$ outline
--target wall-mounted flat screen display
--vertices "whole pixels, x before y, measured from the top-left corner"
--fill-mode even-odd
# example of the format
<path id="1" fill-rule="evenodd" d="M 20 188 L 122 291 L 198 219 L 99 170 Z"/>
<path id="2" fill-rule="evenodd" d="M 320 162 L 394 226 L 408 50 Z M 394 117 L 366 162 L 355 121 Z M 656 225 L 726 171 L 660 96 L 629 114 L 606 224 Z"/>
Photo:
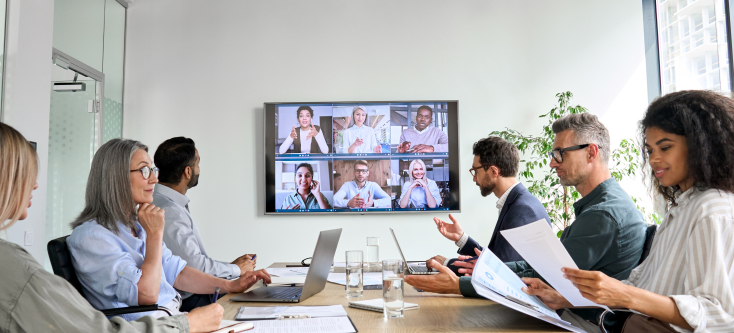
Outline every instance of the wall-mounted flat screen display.
<path id="1" fill-rule="evenodd" d="M 287 103 L 264 103 L 265 133 L 266 213 L 301 214 L 318 214 L 390 212 L 455 211 L 460 211 L 459 178 L 458 101 L 423 101 L 391 102 Z"/>

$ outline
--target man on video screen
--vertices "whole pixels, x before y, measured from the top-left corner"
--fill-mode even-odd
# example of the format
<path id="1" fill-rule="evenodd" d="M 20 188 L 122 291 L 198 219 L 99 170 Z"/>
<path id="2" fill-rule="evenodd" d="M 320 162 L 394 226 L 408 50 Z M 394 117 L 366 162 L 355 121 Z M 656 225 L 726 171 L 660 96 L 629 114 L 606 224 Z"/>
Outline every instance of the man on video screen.
<path id="1" fill-rule="evenodd" d="M 359 160 L 353 164 L 354 176 L 354 181 L 345 182 L 334 196 L 335 207 L 345 207 L 358 209 L 363 208 L 391 208 L 391 197 L 386 192 L 382 190 L 378 184 L 367 180 L 369 173 L 369 166 L 367 161 Z"/>
<path id="2" fill-rule="evenodd" d="M 397 153 L 421 153 L 444 152 L 448 152 L 448 137 L 439 127 L 428 127 L 432 123 L 433 113 L 432 108 L 426 105 L 418 107 L 416 118 L 416 125 L 403 131 L 400 137 L 400 143 L 397 148 Z"/>

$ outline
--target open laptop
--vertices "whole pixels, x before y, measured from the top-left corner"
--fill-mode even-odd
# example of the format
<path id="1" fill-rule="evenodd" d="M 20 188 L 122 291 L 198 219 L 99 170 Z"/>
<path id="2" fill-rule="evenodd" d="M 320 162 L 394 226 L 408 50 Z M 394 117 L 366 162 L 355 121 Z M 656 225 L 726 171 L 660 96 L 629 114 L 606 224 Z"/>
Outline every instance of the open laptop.
<path id="1" fill-rule="evenodd" d="M 270 287 L 264 286 L 245 293 L 240 294 L 230 298 L 231 301 L 248 302 L 299 302 L 308 298 L 316 294 L 324 289 L 330 269 L 332 265 L 335 253 L 339 240 L 342 229 L 334 229 L 320 232 L 319 236 L 308 272 L 304 283 L 302 287 L 291 287 L 287 286 L 279 287 Z"/>
<path id="2" fill-rule="evenodd" d="M 407 273 L 414 275 L 425 275 L 438 274 L 438 271 L 434 270 L 430 270 L 425 266 L 425 262 L 421 261 L 422 262 L 408 262 L 405 258 L 392 228 L 390 228 L 391 233 L 394 240 L 396 244 L 401 257 L 406 264 L 407 268 Z"/>

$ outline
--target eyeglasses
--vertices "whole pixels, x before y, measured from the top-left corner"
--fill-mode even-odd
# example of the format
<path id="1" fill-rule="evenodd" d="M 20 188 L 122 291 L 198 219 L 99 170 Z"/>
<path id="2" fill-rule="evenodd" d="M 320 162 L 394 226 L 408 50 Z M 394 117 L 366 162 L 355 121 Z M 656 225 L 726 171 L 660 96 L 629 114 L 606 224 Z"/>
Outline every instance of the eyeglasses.
<path id="1" fill-rule="evenodd" d="M 469 171 L 473 178 L 474 177 L 476 176 L 476 170 L 482 168 L 486 171 L 491 165 L 487 164 L 476 167 L 469 169 Z"/>
<path id="2" fill-rule="evenodd" d="M 147 167 L 149 166 L 145 166 L 142 168 L 134 170 L 130 170 L 130 172 L 140 171 L 142 175 L 145 180 L 148 180 L 152 172 L 156 177 L 157 179 L 159 172 L 159 168 L 155 167 L 153 168 Z"/>
<path id="3" fill-rule="evenodd" d="M 362 174 L 366 174 L 370 171 L 369 170 L 361 169 L 355 169 L 354 172 L 357 173 Z"/>
<path id="4" fill-rule="evenodd" d="M 581 144 L 583 145 L 578 145 L 565 148 L 558 148 L 548 152 L 548 156 L 553 158 L 557 163 L 562 163 L 563 161 L 563 156 L 565 152 L 579 150 L 587 147 L 591 145 L 592 144 Z M 597 145 L 598 148 L 601 149 L 601 146 Z"/>

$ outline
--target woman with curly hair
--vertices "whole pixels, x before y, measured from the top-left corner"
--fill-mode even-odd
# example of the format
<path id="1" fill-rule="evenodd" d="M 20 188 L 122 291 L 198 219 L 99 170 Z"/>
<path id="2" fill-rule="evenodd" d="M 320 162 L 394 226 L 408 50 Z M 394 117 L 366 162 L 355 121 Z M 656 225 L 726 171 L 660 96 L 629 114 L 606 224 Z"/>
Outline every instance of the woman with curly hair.
<path id="1" fill-rule="evenodd" d="M 684 331 L 707 332 L 730 332 L 734 331 L 734 231 L 734 100 L 708 91 L 681 91 L 659 98 L 650 105 L 640 126 L 645 149 L 643 157 L 650 166 L 651 189 L 667 200 L 668 210 L 655 236 L 649 255 L 645 261 L 632 271 L 627 280 L 619 281 L 599 272 L 563 268 L 564 275 L 577 286 L 585 298 L 612 308 L 626 308 L 636 311 L 622 325 L 623 332 L 675 332 Z M 571 307 L 570 303 L 558 293 L 537 279 L 523 279 L 527 284 L 526 292 L 540 297 L 546 304 L 555 309 Z"/>

